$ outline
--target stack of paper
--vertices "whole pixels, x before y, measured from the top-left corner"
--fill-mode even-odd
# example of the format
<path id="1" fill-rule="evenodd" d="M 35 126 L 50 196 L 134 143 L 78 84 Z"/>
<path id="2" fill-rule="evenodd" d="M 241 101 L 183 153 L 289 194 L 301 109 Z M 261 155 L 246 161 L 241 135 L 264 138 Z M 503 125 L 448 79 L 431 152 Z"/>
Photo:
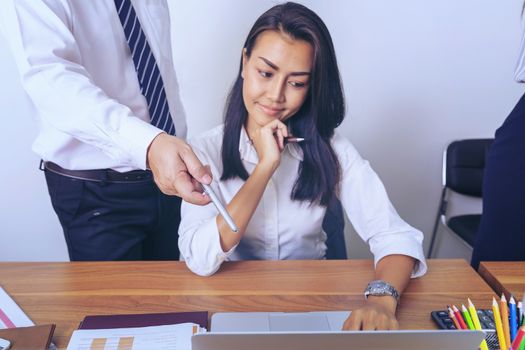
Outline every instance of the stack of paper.
<path id="1" fill-rule="evenodd" d="M 0 288 L 0 329 L 5 329 L 9 328 L 34 326 L 34 324 L 29 318 L 15 302 L 5 291 L 1 286 Z"/>
<path id="2" fill-rule="evenodd" d="M 128 328 L 100 329 L 82 329 L 74 331 L 69 343 L 67 350 L 140 350 L 144 349 L 169 350 L 191 350 L 191 338 L 194 334 L 205 332 L 205 329 L 194 323 L 181 323 L 181 324 L 157 326 Z"/>

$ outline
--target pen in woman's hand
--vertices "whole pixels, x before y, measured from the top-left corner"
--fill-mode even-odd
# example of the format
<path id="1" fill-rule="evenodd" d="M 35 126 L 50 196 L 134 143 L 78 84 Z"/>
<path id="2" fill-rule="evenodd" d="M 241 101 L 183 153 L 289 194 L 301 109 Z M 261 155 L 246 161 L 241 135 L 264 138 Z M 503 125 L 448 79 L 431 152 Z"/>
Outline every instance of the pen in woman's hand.
<path id="1" fill-rule="evenodd" d="M 284 143 L 296 143 L 300 142 L 305 141 L 305 139 L 300 137 L 285 137 L 284 139 Z"/>

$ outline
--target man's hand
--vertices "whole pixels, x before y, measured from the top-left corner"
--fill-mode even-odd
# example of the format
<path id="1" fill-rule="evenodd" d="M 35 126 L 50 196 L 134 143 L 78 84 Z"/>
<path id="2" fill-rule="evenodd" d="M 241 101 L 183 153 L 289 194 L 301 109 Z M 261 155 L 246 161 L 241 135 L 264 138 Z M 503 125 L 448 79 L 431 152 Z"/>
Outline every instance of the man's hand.
<path id="1" fill-rule="evenodd" d="M 148 165 L 153 173 L 155 181 L 161 191 L 168 195 L 176 195 L 188 202 L 199 205 L 204 205 L 210 202 L 209 196 L 203 195 L 199 183 L 209 184 L 212 179 L 211 174 L 208 168 L 203 166 L 188 144 L 179 138 L 164 133 L 160 133 L 150 144 L 147 154 Z"/>
<path id="2" fill-rule="evenodd" d="M 382 296 L 378 296 L 370 295 L 363 306 L 353 311 L 350 316 L 345 322 L 343 328 L 345 330 L 391 330 L 398 329 L 399 325 L 395 315 L 397 304 L 397 300 L 393 297 L 388 295 Z M 376 266 L 375 280 L 384 280 L 395 287 L 399 293 L 403 293 L 410 280 L 411 274 L 414 269 L 416 259 L 399 253 L 386 256 L 379 260 Z"/>
<path id="3" fill-rule="evenodd" d="M 394 330 L 399 328 L 398 322 L 395 316 L 395 312 L 397 304 L 396 300 L 392 297 L 388 296 L 370 296 L 363 306 L 353 311 L 349 317 L 345 322 L 343 326 L 343 330 Z"/>

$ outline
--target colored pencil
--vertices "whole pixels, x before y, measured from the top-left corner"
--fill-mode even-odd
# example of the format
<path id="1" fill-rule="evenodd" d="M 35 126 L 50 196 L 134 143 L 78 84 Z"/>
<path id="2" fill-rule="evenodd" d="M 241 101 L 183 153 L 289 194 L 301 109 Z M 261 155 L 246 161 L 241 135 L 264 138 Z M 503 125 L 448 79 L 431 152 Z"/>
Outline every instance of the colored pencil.
<path id="1" fill-rule="evenodd" d="M 507 301 L 504 294 L 502 293 L 499 306 L 500 307 L 500 311 L 503 330 L 505 338 L 506 344 L 510 345 L 511 343 L 510 335 L 509 318 L 509 313 L 508 308 Z"/>
<path id="2" fill-rule="evenodd" d="M 457 319 L 459 323 L 461 328 L 459 329 L 468 329 L 468 328 L 461 314 L 458 309 L 455 305 L 452 305 L 452 309 L 456 318 Z"/>
<path id="3" fill-rule="evenodd" d="M 525 325 L 525 293 L 523 293 L 523 299 L 521 301 L 521 324 L 524 325 Z"/>
<path id="4" fill-rule="evenodd" d="M 501 317 L 498 304 L 493 296 L 493 301 L 492 306 L 493 314 L 496 327 L 496 331 L 498 339 L 500 345 L 500 349 L 505 350 L 509 348 L 506 345 L 505 334 L 504 336 L 502 325 Z"/>
<path id="5" fill-rule="evenodd" d="M 468 329 L 473 330 L 475 329 L 475 327 L 472 320 L 470 315 L 467 309 L 463 303 L 462 305 L 461 312 L 464 319 L 468 327 Z"/>
<path id="6" fill-rule="evenodd" d="M 523 321 L 523 304 L 520 300 L 517 305 L 517 309 L 518 325 L 521 325 Z"/>
<path id="7" fill-rule="evenodd" d="M 471 317 L 472 320 L 476 329 L 480 330 L 482 329 L 480 321 L 478 316 L 477 311 L 475 307 L 470 298 L 468 298 L 468 309 L 470 313 Z"/>
<path id="8" fill-rule="evenodd" d="M 509 301 L 510 324 L 510 338 L 513 342 L 516 337 L 518 329 L 517 314 L 515 299 L 514 299 L 512 295 Z"/>
<path id="9" fill-rule="evenodd" d="M 460 330 L 462 329 L 453 311 L 450 307 L 451 306 L 447 306 L 448 311 L 449 315 L 449 316 L 453 321 L 456 328 L 456 329 Z"/>
<path id="10" fill-rule="evenodd" d="M 481 324 L 478 316 L 477 311 L 474 305 L 470 299 L 469 297 L 468 300 L 468 309 L 472 320 L 476 330 L 482 330 Z M 483 350 L 488 350 L 488 346 L 485 339 L 484 338 L 482 342 L 480 345 L 480 349 Z"/>
<path id="11" fill-rule="evenodd" d="M 525 326 L 520 327 L 520 328 L 514 341 L 511 348 L 513 350 L 519 350 L 523 343 L 524 345 L 525 343 Z"/>

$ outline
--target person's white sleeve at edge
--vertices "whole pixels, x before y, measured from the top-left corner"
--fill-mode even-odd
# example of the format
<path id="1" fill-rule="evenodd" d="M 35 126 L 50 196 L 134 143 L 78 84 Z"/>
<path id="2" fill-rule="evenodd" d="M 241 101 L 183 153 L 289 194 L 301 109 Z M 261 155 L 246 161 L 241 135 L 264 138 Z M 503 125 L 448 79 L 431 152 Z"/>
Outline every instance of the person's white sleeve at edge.
<path id="1" fill-rule="evenodd" d="M 385 256 L 394 254 L 407 255 L 417 260 L 411 278 L 420 277 L 426 273 L 427 267 L 422 247 L 423 233 L 414 228 L 401 219 L 394 208 L 380 179 L 370 166 L 368 162 L 363 159 L 349 141 L 336 133 L 333 142 L 334 148 L 338 154 L 342 171 L 341 200 L 345 211 L 359 236 L 368 243 L 373 254 L 375 264 Z"/>
<path id="2" fill-rule="evenodd" d="M 212 202 L 205 206 L 197 206 L 183 201 L 181 208 L 181 222 L 179 228 L 179 238 L 178 242 L 181 260 L 184 260 L 189 269 L 196 274 L 203 276 L 208 276 L 213 275 L 235 250 L 236 246 L 231 249 L 227 252 L 224 252 L 220 244 L 220 236 L 216 222 L 216 217 L 219 213 Z M 196 155 L 205 164 L 210 164 L 208 158 L 199 149 L 194 143 L 190 142 Z M 220 192 L 216 186 L 216 181 L 210 185 L 216 194 L 220 197 Z M 220 179 L 220 174 L 215 173 L 212 167 L 213 179 Z"/>
<path id="3" fill-rule="evenodd" d="M 89 74 L 82 65 L 82 59 L 70 27 L 71 16 L 67 1 L 8 0 L 2 7 L 8 10 L 2 17 L 10 15 L 14 10 L 16 18 L 4 22 L 4 29 L 10 36 L 10 43 L 13 48 L 24 87 L 45 121 L 57 129 L 85 143 L 95 146 L 124 166 L 128 165 L 142 169 L 146 169 L 146 155 L 149 144 L 161 131 L 157 128 L 135 117 L 129 108 L 108 97 L 102 90 L 92 83 Z"/>

